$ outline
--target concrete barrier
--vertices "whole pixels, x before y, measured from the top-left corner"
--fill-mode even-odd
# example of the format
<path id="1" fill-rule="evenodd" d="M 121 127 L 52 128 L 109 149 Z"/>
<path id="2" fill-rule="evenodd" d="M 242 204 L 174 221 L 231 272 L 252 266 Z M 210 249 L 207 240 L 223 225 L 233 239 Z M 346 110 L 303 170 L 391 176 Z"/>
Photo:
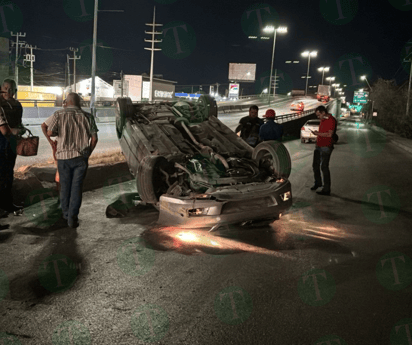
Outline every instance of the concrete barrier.
<path id="1" fill-rule="evenodd" d="M 24 107 L 23 110 L 23 117 L 22 121 L 24 126 L 33 126 L 40 125 L 49 117 L 56 111 L 62 109 L 61 107 Z M 99 123 L 111 122 L 115 122 L 115 108 L 102 108 L 96 110 L 96 122 Z M 83 108 L 83 110 L 90 113 L 90 108 Z"/>

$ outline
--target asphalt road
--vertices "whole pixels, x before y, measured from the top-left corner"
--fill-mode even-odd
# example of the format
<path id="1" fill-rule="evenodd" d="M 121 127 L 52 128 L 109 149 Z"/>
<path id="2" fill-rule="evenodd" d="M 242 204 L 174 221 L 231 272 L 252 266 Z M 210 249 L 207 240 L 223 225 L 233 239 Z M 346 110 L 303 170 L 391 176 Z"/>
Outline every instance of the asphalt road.
<path id="1" fill-rule="evenodd" d="M 52 214 L 54 198 L 26 209 L 24 215 L 1 220 L 1 224 L 9 224 L 11 229 L 0 231 L 0 335 L 19 340 L 16 344 L 284 344 L 292 345 L 315 344 L 410 344 L 412 293 L 411 206 L 409 187 L 412 183 L 412 157 L 386 141 L 384 137 L 349 120 L 339 125 L 340 140 L 331 156 L 332 195 L 328 197 L 318 195 L 309 189 L 313 181 L 311 165 L 314 145 L 291 141 L 286 144 L 293 158 L 292 182 L 294 207 L 268 228 L 242 228 L 230 227 L 211 233 L 156 226 L 157 210 L 146 206 L 132 207 L 130 201 L 135 195 L 135 182 L 130 180 L 116 185 L 109 181 L 104 188 L 85 193 L 78 230 L 69 230 Z M 121 218 L 106 218 L 106 208 L 120 199 L 130 206 Z"/>
<path id="2" fill-rule="evenodd" d="M 53 162 L 51 148 L 44 136 L 41 130 L 40 126 L 28 126 L 34 135 L 40 137 L 38 153 L 36 156 L 26 157 L 18 156 L 15 167 L 17 169 L 21 167 L 38 163 Z M 99 133 L 98 131 L 99 140 L 98 144 L 94 152 L 98 154 L 112 151 L 114 149 L 120 149 L 114 123 L 98 123 Z M 219 113 L 219 119 L 233 130 L 235 129 L 241 117 L 248 115 L 248 111 L 243 112 Z M 286 113 L 291 113 L 290 108 L 290 104 L 294 101 L 289 98 L 280 97 L 270 106 L 275 109 L 278 115 L 282 115 Z M 241 100 L 237 102 L 225 102 L 232 104 L 258 104 L 260 109 L 259 116 L 262 117 L 268 107 L 265 101 L 263 104 L 260 100 Z M 316 99 L 308 98 L 310 99 L 305 100 L 305 109 L 311 109 L 319 104 Z"/>

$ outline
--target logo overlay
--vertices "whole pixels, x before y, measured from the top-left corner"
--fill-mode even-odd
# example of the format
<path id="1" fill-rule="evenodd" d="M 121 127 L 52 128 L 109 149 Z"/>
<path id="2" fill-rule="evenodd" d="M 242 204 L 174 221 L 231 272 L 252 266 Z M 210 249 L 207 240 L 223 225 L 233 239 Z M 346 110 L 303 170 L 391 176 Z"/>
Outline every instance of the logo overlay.
<path id="1" fill-rule="evenodd" d="M 378 280 L 382 286 L 389 290 L 396 291 L 401 290 L 405 288 L 411 284 L 412 280 L 412 262 L 411 258 L 404 254 L 399 252 L 390 252 L 379 259 L 376 268 L 376 274 Z"/>
<path id="2" fill-rule="evenodd" d="M 169 319 L 167 313 L 163 309 L 158 306 L 151 304 L 147 304 L 142 306 L 135 310 L 132 316 L 131 321 L 131 327 L 133 332 L 136 337 L 143 341 L 148 342 L 152 342 L 161 340 L 165 336 L 168 331 L 169 327 Z"/>
<path id="3" fill-rule="evenodd" d="M 280 24 L 279 20 L 279 16 L 273 7 L 268 4 L 264 3 L 257 3 L 259 4 L 254 4 L 247 8 L 243 13 L 241 19 L 241 23 L 242 29 L 246 36 L 255 36 L 259 37 L 273 35 L 273 33 L 265 34 L 263 30 L 267 25 L 273 25 L 276 27 Z"/>
<path id="4" fill-rule="evenodd" d="M 401 204 L 398 194 L 394 190 L 387 186 L 383 185 L 379 185 L 369 189 L 364 195 L 362 202 L 362 210 L 366 218 L 371 221 L 377 224 L 386 224 L 390 222 L 396 218 L 400 210 Z"/>
<path id="5" fill-rule="evenodd" d="M 60 254 L 56 254 L 46 258 L 40 265 L 38 271 L 38 275 L 41 285 L 45 288 L 51 292 L 62 292 L 67 290 L 71 288 L 76 280 L 77 276 L 77 268 L 75 264 L 72 260 L 65 256 Z"/>
<path id="6" fill-rule="evenodd" d="M 63 0 L 63 7 L 66 14 L 73 20 L 80 22 L 85 22 L 94 19 L 94 6 L 95 0 Z"/>
<path id="7" fill-rule="evenodd" d="M 214 305 L 216 314 L 219 319 L 225 323 L 232 325 L 236 325 L 242 323 L 248 319 L 252 311 L 253 307 L 253 303 L 251 298 L 249 294 L 243 289 L 239 287 L 233 286 L 232 287 L 228 287 L 221 291 L 216 295 Z"/>
<path id="8" fill-rule="evenodd" d="M 275 70 L 273 70 L 272 75 L 272 85 L 276 82 L 276 95 L 280 94 L 285 95 L 290 92 L 293 88 L 293 83 L 292 79 L 289 74 L 281 70 L 277 69 L 275 76 Z M 268 95 L 270 76 L 270 70 L 268 70 L 259 75 L 256 79 L 255 86 L 255 93 L 264 99 L 268 99 Z M 271 93 L 273 95 L 274 90 L 272 86 Z"/>
<path id="9" fill-rule="evenodd" d="M 11 37 L 11 32 L 16 33 L 21 29 L 23 22 L 23 15 L 19 7 L 15 3 L 8 1 L 0 1 L 0 37 L 4 37 L 9 38 Z"/>
<path id="10" fill-rule="evenodd" d="M 359 124 L 357 129 L 347 131 L 346 135 L 351 151 L 360 157 L 368 158 L 377 156 L 382 152 L 386 145 L 386 132 L 381 132 L 379 133 L 361 128 L 359 128 Z"/>
<path id="11" fill-rule="evenodd" d="M 29 193 L 25 200 L 26 210 L 24 214 L 29 221 L 34 225 L 41 228 L 46 228 L 51 226 L 57 222 L 62 217 L 62 213 L 59 202 L 58 193 L 55 189 L 40 189 L 39 190 L 35 190 Z"/>
<path id="12" fill-rule="evenodd" d="M 333 67 L 336 78 L 341 85 L 347 85 L 345 89 L 347 91 L 354 91 L 367 85 L 359 78 L 363 75 L 371 76 L 373 74 L 371 66 L 367 58 L 357 53 L 350 53 L 342 56 L 337 60 Z"/>
<path id="13" fill-rule="evenodd" d="M 22 344 L 18 339 L 18 338 L 12 335 L 2 332 L 0 332 L 0 344 L 9 345 L 22 345 Z"/>
<path id="14" fill-rule="evenodd" d="M 182 59 L 188 57 L 194 50 L 196 46 L 196 35 L 194 30 L 192 26 L 187 23 L 180 21 L 174 21 L 167 24 L 163 26 L 163 40 L 159 45 L 162 50 L 162 53 L 166 56 L 173 59 Z"/>
<path id="15" fill-rule="evenodd" d="M 358 0 L 320 0 L 319 5 L 320 11 L 325 20 L 332 24 L 339 25 L 343 25 L 349 23 L 356 15 L 358 11 Z"/>
<path id="16" fill-rule="evenodd" d="M 394 7 L 399 10 L 404 11 L 408 11 L 412 10 L 412 4 L 411 0 L 389 0 L 389 3 Z"/>
<path id="17" fill-rule="evenodd" d="M 314 345 L 347 345 L 347 343 L 341 338 L 335 335 L 330 335 L 321 338 L 315 342 L 314 341 Z"/>
<path id="18" fill-rule="evenodd" d="M 403 61 L 406 60 L 412 59 L 412 37 L 404 46 L 401 51 L 401 62 L 402 66 L 406 73 L 410 74 L 411 72 L 411 64 Z"/>
<path id="19" fill-rule="evenodd" d="M 390 335 L 390 344 L 393 345 L 407 345 L 412 344 L 412 319 L 408 318 L 410 319 L 403 319 L 398 322 L 392 329 Z"/>
<path id="20" fill-rule="evenodd" d="M 309 305 L 314 306 L 321 306 L 326 304 L 331 301 L 335 294 L 336 290 L 336 285 L 332 275 L 326 271 L 321 269 L 312 269 L 302 275 L 298 283 L 298 290 L 300 297 L 302 301 Z"/>
<path id="21" fill-rule="evenodd" d="M 80 75 L 90 75 L 91 68 L 92 64 L 92 55 L 93 39 L 87 39 L 80 43 L 78 49 L 78 55 L 82 57 L 76 62 L 77 73 Z M 98 39 L 97 41 L 96 56 L 96 74 L 104 74 L 110 70 L 113 62 L 113 53 L 110 47 L 103 41 Z M 90 84 L 86 85 L 86 94 L 91 92 L 91 80 Z M 96 88 L 100 87 L 98 80 L 96 82 Z"/>
<path id="22" fill-rule="evenodd" d="M 137 237 L 124 241 L 121 246 L 118 250 L 117 255 L 117 261 L 120 268 L 125 274 L 132 276 L 139 276 L 144 274 L 148 272 L 152 267 L 155 261 L 155 253 L 151 246 L 146 243 L 142 238 Z"/>
<path id="23" fill-rule="evenodd" d="M 87 345 L 91 344 L 91 336 L 89 331 L 84 325 L 79 322 L 75 321 L 68 321 L 63 323 L 56 328 L 53 333 L 52 338 L 53 345 L 59 345 L 63 344 L 72 345 Z"/>
<path id="24" fill-rule="evenodd" d="M 134 179 L 129 172 L 125 172 L 124 174 L 120 174 L 116 177 L 111 178 L 106 180 L 103 186 L 103 194 L 108 204 L 112 203 L 114 198 L 117 198 L 117 202 L 112 206 L 117 210 L 126 211 L 134 207 L 133 201 L 136 194 L 136 185 Z"/>
<path id="25" fill-rule="evenodd" d="M 7 295 L 9 291 L 9 281 L 7 276 L 4 271 L 0 270 L 0 301 L 2 301 Z"/>

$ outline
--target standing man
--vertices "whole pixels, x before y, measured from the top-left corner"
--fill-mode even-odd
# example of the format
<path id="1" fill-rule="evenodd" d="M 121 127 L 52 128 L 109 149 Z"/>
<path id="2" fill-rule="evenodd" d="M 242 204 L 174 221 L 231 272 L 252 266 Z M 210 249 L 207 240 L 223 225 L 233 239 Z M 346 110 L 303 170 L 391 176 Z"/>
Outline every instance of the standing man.
<path id="1" fill-rule="evenodd" d="M 249 115 L 245 117 L 241 118 L 240 122 L 235 131 L 237 135 L 240 131 L 240 137 L 247 142 L 250 146 L 255 147 L 259 142 L 259 134 L 260 126 L 263 125 L 263 120 L 258 117 L 258 112 L 259 108 L 255 105 L 252 105 L 249 109 Z"/>
<path id="2" fill-rule="evenodd" d="M 273 140 L 281 141 L 282 140 L 283 132 L 283 126 L 275 122 L 276 112 L 272 109 L 268 109 L 263 117 L 267 119 L 266 123 L 261 126 L 260 129 L 259 134 L 260 138 L 264 141 Z"/>
<path id="3" fill-rule="evenodd" d="M 1 178 L 0 193 L 1 197 L 0 208 L 10 213 L 15 212 L 21 212 L 23 207 L 14 205 L 13 201 L 12 188 L 14 177 L 14 169 L 17 157 L 16 153 L 17 135 L 24 134 L 24 129 L 22 123 L 22 119 L 23 109 L 21 103 L 14 98 L 15 94 L 17 93 L 17 89 L 15 81 L 11 79 L 5 79 L 1 86 L 0 106 L 6 121 L 11 130 L 11 134 L 7 139 L 2 133 L 0 138 L 1 162 Z"/>
<path id="4" fill-rule="evenodd" d="M 332 136 L 336 128 L 336 119 L 330 114 L 329 114 L 324 106 L 318 106 L 315 111 L 316 116 L 321 120 L 318 131 L 311 132 L 317 136 L 316 148 L 315 148 L 313 160 L 313 167 L 315 182 L 311 190 L 315 190 L 322 186 L 321 170 L 323 175 L 323 189 L 316 193 L 320 195 L 330 195 L 331 189 L 331 181 L 329 167 L 329 162 L 331 154 L 334 148 Z"/>
<path id="5" fill-rule="evenodd" d="M 88 160 L 91 154 L 97 145 L 98 139 L 97 133 L 98 131 L 95 121 L 92 115 L 82 110 L 80 106 L 80 96 L 76 93 L 70 93 L 66 99 L 66 107 L 55 112 L 50 119 L 45 120 L 48 125 L 47 134 L 48 139 L 52 136 L 58 136 L 56 155 L 58 170 L 60 177 L 60 196 L 63 218 L 67 220 L 69 228 L 76 228 L 78 225 L 78 217 L 79 211 L 82 201 L 82 193 L 83 183 L 88 167 Z"/>

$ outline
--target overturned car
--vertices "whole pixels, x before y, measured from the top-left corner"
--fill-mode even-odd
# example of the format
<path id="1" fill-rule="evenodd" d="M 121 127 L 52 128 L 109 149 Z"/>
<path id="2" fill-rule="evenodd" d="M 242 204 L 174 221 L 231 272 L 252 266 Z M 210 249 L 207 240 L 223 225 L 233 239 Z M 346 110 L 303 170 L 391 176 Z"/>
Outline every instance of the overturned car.
<path id="1" fill-rule="evenodd" d="M 217 118 L 217 106 L 215 100 L 206 95 L 202 95 L 197 102 L 182 101 L 155 103 L 134 103 L 128 98 L 117 98 L 116 127 L 117 135 L 131 173 L 136 179 L 137 190 L 142 202 L 153 204 L 160 212 L 158 222 L 163 225 L 169 225 L 192 228 L 211 228 L 227 224 L 258 220 L 272 221 L 292 205 L 291 185 L 288 179 L 291 169 L 291 161 L 289 153 L 283 144 L 273 141 L 262 142 L 253 149 Z"/>

